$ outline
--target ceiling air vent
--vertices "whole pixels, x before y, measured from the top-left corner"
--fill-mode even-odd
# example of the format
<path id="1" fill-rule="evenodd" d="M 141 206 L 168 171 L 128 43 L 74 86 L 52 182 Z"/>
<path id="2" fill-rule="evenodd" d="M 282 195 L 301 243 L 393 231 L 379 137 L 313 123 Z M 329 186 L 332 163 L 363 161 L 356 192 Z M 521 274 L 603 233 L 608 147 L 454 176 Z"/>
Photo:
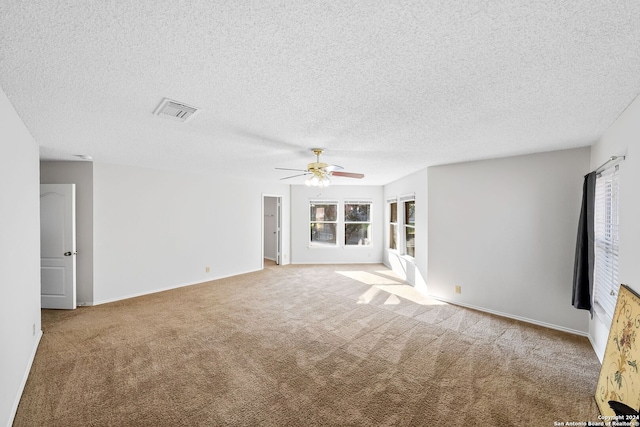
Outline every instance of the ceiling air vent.
<path id="1" fill-rule="evenodd" d="M 186 105 L 182 103 L 165 98 L 156 109 L 153 114 L 163 117 L 168 118 L 182 122 L 186 122 L 192 117 L 200 111 L 197 108 Z"/>

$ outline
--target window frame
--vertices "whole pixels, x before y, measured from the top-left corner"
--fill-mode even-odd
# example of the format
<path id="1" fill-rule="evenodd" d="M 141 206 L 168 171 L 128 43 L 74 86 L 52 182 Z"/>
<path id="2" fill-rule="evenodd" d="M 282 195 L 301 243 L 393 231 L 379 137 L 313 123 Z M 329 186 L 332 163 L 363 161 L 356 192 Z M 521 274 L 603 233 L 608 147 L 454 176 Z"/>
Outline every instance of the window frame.
<path id="1" fill-rule="evenodd" d="M 339 246 L 340 237 L 339 234 L 339 227 L 340 219 L 339 202 L 335 200 L 310 200 L 308 206 L 309 232 L 308 236 L 309 242 L 308 241 L 309 247 L 320 248 L 335 248 Z M 312 237 L 314 224 L 335 224 L 335 231 L 334 235 L 335 243 L 324 243 L 312 240 Z M 313 220 L 311 213 L 314 205 L 335 205 L 336 212 L 335 221 L 323 221 Z"/>
<path id="2" fill-rule="evenodd" d="M 386 248 L 391 251 L 397 252 L 399 251 L 398 246 L 399 241 L 398 230 L 398 220 L 399 216 L 398 214 L 399 210 L 397 198 L 387 199 L 387 207 L 388 219 L 387 228 L 388 236 Z M 395 222 L 393 219 L 393 212 L 392 205 L 395 205 Z"/>
<path id="3" fill-rule="evenodd" d="M 415 193 L 409 193 L 395 197 L 386 199 L 387 207 L 387 226 L 386 235 L 387 239 L 386 246 L 387 250 L 411 261 L 415 260 L 415 237 L 417 230 L 415 219 L 415 206 L 416 200 Z M 413 223 L 407 223 L 407 203 L 412 203 L 414 211 L 413 219 Z M 410 255 L 408 248 L 407 230 L 413 230 L 413 253 Z M 393 222 L 391 205 L 396 204 L 396 222 Z M 392 238 L 392 228 L 395 228 L 395 238 L 396 248 L 391 248 Z"/>
<path id="4" fill-rule="evenodd" d="M 620 194 L 619 185 L 620 178 L 619 171 L 619 163 L 613 167 L 605 170 L 597 174 L 594 202 L 594 262 L 593 285 L 593 306 L 599 314 L 603 315 L 608 322 L 612 321 L 620 285 L 618 272 L 619 250 L 619 233 L 618 235 Z"/>
<path id="5" fill-rule="evenodd" d="M 415 196 L 410 198 L 401 198 L 402 202 L 402 209 L 403 231 L 404 231 L 402 240 L 403 244 L 403 255 L 410 258 L 415 259 L 415 237 L 416 233 L 415 212 Z M 413 254 L 410 254 L 408 248 L 409 248 L 408 243 L 407 235 L 409 230 L 413 230 L 413 237 L 414 235 L 412 250 Z M 413 204 L 414 213 L 413 211 L 414 220 L 410 224 L 408 220 L 407 204 Z"/>
<path id="6" fill-rule="evenodd" d="M 345 200 L 343 203 L 343 207 L 342 211 L 343 215 L 343 224 L 342 229 L 344 233 L 342 240 L 344 247 L 368 247 L 373 245 L 372 236 L 372 232 L 373 202 L 370 200 Z M 363 244 L 347 244 L 347 226 L 351 224 L 368 224 L 367 233 L 367 243 Z M 367 221 L 347 221 L 347 205 L 364 205 L 368 206 L 369 217 Z"/>

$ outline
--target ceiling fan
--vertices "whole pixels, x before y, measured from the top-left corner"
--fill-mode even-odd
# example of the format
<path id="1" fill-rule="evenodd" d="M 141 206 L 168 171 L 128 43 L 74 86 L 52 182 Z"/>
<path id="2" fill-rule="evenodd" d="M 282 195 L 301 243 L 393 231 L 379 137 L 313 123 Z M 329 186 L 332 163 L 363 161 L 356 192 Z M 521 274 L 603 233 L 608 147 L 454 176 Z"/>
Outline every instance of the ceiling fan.
<path id="1" fill-rule="evenodd" d="M 342 172 L 343 167 L 336 165 L 331 165 L 320 162 L 320 155 L 323 154 L 324 150 L 320 148 L 314 148 L 310 150 L 316 155 L 316 161 L 308 164 L 305 170 L 301 169 L 275 168 L 279 170 L 297 171 L 302 173 L 286 177 L 280 179 L 283 180 L 301 176 L 309 176 L 305 183 L 308 186 L 312 186 L 325 187 L 330 185 L 331 181 L 330 177 L 334 176 L 360 179 L 364 177 L 364 174 L 347 172 Z"/>

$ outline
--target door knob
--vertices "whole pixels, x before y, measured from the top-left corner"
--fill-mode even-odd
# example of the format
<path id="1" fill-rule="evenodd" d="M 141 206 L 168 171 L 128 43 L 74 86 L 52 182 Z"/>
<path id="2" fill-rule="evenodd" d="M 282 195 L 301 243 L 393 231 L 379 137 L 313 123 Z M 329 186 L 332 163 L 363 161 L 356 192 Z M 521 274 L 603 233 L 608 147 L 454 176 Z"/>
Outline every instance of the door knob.
<path id="1" fill-rule="evenodd" d="M 73 253 L 69 251 L 67 252 L 66 253 L 65 251 L 64 256 L 69 256 L 78 254 L 77 253 L 77 251 L 73 252 Z"/>

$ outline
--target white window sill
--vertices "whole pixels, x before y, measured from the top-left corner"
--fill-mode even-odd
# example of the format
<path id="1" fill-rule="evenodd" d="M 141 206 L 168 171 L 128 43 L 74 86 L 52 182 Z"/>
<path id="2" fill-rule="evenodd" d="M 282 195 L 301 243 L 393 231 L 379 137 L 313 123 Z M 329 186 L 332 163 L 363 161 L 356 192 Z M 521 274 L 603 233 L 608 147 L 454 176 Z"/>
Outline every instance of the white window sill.
<path id="1" fill-rule="evenodd" d="M 610 330 L 611 327 L 612 319 L 605 313 L 604 309 L 598 304 L 596 302 L 593 306 L 593 310 L 595 315 L 598 319 L 606 328 Z"/>
<path id="2" fill-rule="evenodd" d="M 308 245 L 309 250 L 310 249 L 349 249 L 347 250 L 354 249 L 370 249 L 374 247 L 375 246 L 371 244 L 369 245 L 341 245 L 343 246 L 335 245 L 330 246 L 328 245 Z"/>
<path id="3" fill-rule="evenodd" d="M 395 255 L 398 257 L 408 261 L 414 262 L 415 258 L 415 257 L 408 255 L 400 253 L 400 251 L 396 249 L 392 249 L 386 248 L 387 252 Z"/>

